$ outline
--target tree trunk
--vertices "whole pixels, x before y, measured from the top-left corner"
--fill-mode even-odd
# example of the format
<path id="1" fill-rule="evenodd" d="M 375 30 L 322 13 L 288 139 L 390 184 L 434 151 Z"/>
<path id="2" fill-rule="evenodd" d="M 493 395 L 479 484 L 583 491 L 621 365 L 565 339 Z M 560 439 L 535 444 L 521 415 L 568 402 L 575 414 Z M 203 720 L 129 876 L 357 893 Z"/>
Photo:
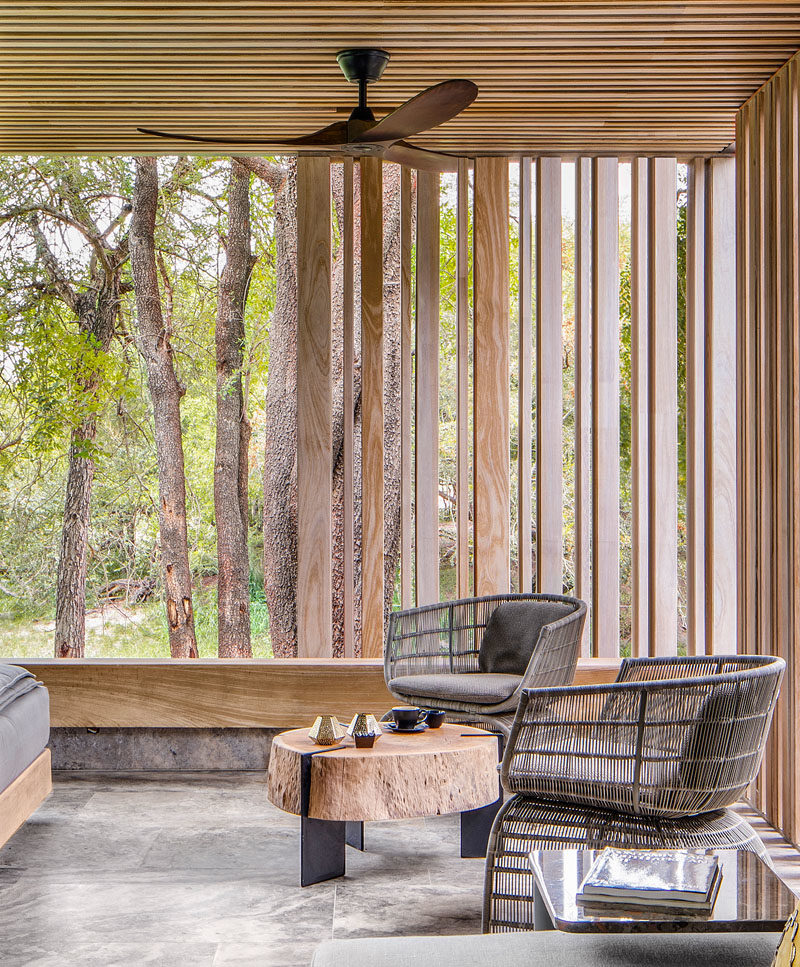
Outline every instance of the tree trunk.
<path id="1" fill-rule="evenodd" d="M 243 346 L 245 337 L 244 310 L 249 279 L 254 261 L 250 251 L 250 227 L 249 172 L 232 160 L 228 196 L 228 229 L 225 265 L 221 276 L 215 337 L 216 345 L 216 448 L 214 470 L 214 498 L 217 534 L 218 574 L 218 652 L 220 657 L 237 658 L 252 657 L 250 628 L 247 484 L 249 427 L 244 407 L 242 376 Z"/>
<path id="2" fill-rule="evenodd" d="M 174 369 L 169 334 L 164 325 L 156 264 L 154 235 L 158 195 L 158 172 L 155 158 L 137 158 L 130 245 L 132 270 L 136 300 L 138 333 L 137 344 L 146 366 L 153 411 L 159 482 L 159 515 L 162 561 L 171 657 L 198 657 L 194 625 L 191 575 L 189 567 L 186 512 L 184 464 L 180 416 L 180 399 L 183 393 Z"/>
<path id="3" fill-rule="evenodd" d="M 95 468 L 92 450 L 98 421 L 93 411 L 72 432 L 66 488 L 61 544 L 57 575 L 56 608 L 54 652 L 56 658 L 83 658 L 85 653 L 85 615 L 88 541 L 91 498 Z M 79 295 L 70 294 L 69 302 L 78 315 L 79 330 L 91 340 L 89 352 L 107 351 L 113 336 L 118 309 L 121 262 L 115 262 L 112 271 L 106 273 L 99 266 L 93 274 L 94 287 Z M 99 374 L 90 371 L 78 378 L 89 407 L 99 386 Z"/>
<path id="4" fill-rule="evenodd" d="M 55 639 L 55 658 L 83 658 L 85 653 L 85 610 L 88 538 L 91 494 L 94 474 L 94 461 L 87 453 L 87 448 L 95 440 L 96 420 L 93 416 L 84 420 L 81 425 L 73 430 L 70 449 L 60 553 L 57 576 Z"/>
<path id="5" fill-rule="evenodd" d="M 276 250 L 276 299 L 269 332 L 270 353 L 266 395 L 266 428 L 264 473 L 263 550 L 264 588 L 269 612 L 271 646 L 276 657 L 296 656 L 297 638 L 297 615 L 296 600 L 297 566 L 296 388 L 297 322 L 296 272 L 297 264 L 296 179 L 296 163 L 293 158 L 280 166 L 259 158 L 236 157 L 238 161 L 267 183 L 272 192 Z"/>

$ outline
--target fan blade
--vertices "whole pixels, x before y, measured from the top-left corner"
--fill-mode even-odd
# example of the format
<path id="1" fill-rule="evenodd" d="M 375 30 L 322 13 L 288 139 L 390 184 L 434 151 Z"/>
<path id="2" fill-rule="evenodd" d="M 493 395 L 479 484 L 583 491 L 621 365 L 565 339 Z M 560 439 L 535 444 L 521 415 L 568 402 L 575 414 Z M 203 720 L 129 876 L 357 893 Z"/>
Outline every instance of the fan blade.
<path id="1" fill-rule="evenodd" d="M 435 152 L 420 148 L 403 141 L 398 141 L 389 147 L 383 154 L 383 160 L 400 164 L 420 170 L 438 172 L 457 172 L 458 157 L 451 155 Z"/>
<path id="2" fill-rule="evenodd" d="M 393 142 L 426 131 L 443 123 L 457 115 L 473 102 L 478 93 L 478 88 L 473 82 L 466 80 L 449 80 L 428 88 L 406 102 L 358 138 L 362 143 Z"/>
<path id="3" fill-rule="evenodd" d="M 207 137 L 174 133 L 169 133 L 147 128 L 136 128 L 140 133 L 165 139 L 214 144 L 239 145 L 244 144 L 268 147 L 313 147 L 317 146 L 327 148 L 344 147 L 347 143 L 347 121 L 340 121 L 330 125 L 314 133 L 296 138 L 278 139 L 254 138 L 244 138 L 236 136 L 214 137 Z"/>

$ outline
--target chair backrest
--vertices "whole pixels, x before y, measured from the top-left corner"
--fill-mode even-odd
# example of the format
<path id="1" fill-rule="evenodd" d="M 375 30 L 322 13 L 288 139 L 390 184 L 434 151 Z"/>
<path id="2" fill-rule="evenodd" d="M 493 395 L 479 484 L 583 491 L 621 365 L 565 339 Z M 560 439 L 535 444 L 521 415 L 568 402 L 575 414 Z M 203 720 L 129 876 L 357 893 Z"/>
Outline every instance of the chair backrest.
<path id="1" fill-rule="evenodd" d="M 738 801 L 756 775 L 764 750 L 785 665 L 782 659 L 769 656 L 713 656 L 705 658 L 637 659 L 624 662 L 617 682 L 611 685 L 524 690 L 509 740 L 502 772 L 504 783 L 510 790 L 545 799 L 572 802 L 652 816 L 683 817 L 724 808 Z"/>
<path id="2" fill-rule="evenodd" d="M 557 631 L 574 618 L 578 650 L 586 611 L 585 603 L 576 598 L 562 595 L 508 594 L 460 599 L 392 613 L 389 621 L 385 654 L 385 674 L 387 682 L 401 675 L 449 672 L 462 673 L 481 671 L 480 657 L 484 634 L 493 614 L 499 606 L 517 602 L 540 602 L 546 609 L 553 605 L 567 614 L 552 624 L 537 628 L 536 638 L 541 644 L 545 635 L 549 637 L 553 628 Z M 552 662 L 541 661 L 547 676 L 541 684 L 559 684 L 571 682 L 574 674 L 574 661 L 569 675 L 563 670 L 572 658 L 562 653 L 552 656 Z M 543 651 L 533 642 L 537 652 Z M 559 638 L 569 637 L 562 632 Z"/>
<path id="3" fill-rule="evenodd" d="M 478 659 L 480 672 L 523 675 L 537 646 L 543 628 L 576 612 L 578 607 L 574 600 L 552 596 L 542 595 L 532 599 L 508 601 L 497 605 L 490 616 L 481 640 Z"/>

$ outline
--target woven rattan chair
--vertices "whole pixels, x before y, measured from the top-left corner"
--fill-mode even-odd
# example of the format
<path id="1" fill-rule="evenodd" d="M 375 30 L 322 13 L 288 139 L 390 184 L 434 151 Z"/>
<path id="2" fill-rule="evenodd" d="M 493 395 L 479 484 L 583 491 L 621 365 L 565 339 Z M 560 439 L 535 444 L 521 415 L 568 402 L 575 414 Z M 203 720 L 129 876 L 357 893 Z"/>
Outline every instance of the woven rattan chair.
<path id="1" fill-rule="evenodd" d="M 558 595 L 511 594 L 488 597 L 470 598 L 393 613 L 390 618 L 385 655 L 385 679 L 391 694 L 402 703 L 447 710 L 448 720 L 480 723 L 505 736 L 510 729 L 523 688 L 568 685 L 574 678 L 587 606 L 576 598 Z"/>
<path id="2" fill-rule="evenodd" d="M 609 845 L 648 847 L 711 847 L 749 850 L 770 861 L 753 827 L 727 808 L 740 799 L 759 769 L 784 669 L 783 659 L 766 656 L 714 656 L 710 657 L 625 660 L 615 684 L 523 690 L 500 770 L 504 789 L 511 794 L 495 818 L 487 853 L 484 928 L 488 932 L 533 928 L 533 881 L 528 856 L 532 849 L 599 848 Z"/>

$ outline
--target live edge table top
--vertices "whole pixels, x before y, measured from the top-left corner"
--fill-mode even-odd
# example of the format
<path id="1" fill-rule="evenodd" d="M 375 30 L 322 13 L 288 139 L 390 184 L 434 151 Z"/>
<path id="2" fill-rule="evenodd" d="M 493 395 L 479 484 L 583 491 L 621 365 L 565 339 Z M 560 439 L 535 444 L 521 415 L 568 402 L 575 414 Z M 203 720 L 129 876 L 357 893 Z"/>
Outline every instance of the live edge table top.
<path id="1" fill-rule="evenodd" d="M 720 887 L 713 910 L 709 913 L 676 911 L 665 908 L 656 911 L 633 907 L 615 908 L 582 905 L 575 900 L 578 889 L 598 853 L 591 850 L 565 850 L 535 851 L 530 854 L 537 890 L 535 901 L 537 926 L 551 927 L 570 932 L 634 933 L 645 932 L 704 932 L 781 931 L 797 902 L 795 896 L 757 855 L 748 851 L 716 850 L 722 871 Z"/>
<path id="2" fill-rule="evenodd" d="M 308 817 L 334 821 L 371 821 L 412 818 L 473 810 L 496 801 L 498 793 L 497 761 L 498 757 L 497 737 L 485 731 L 459 725 L 445 725 L 414 734 L 401 734 L 385 730 L 371 749 L 357 749 L 349 737 L 339 746 L 327 750 L 308 739 L 308 728 L 283 732 L 273 740 L 268 771 L 268 799 L 286 812 L 301 814 L 301 760 L 310 755 L 310 790 Z"/>

